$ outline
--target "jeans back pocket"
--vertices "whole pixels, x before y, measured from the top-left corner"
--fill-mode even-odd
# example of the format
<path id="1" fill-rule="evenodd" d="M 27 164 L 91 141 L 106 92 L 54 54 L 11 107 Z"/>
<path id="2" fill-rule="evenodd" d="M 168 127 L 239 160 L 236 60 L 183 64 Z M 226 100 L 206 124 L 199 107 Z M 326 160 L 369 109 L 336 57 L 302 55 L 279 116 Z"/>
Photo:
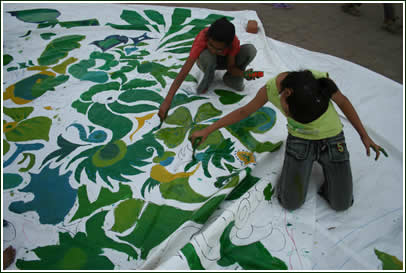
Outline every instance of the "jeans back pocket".
<path id="1" fill-rule="evenodd" d="M 349 153 L 345 141 L 335 141 L 337 142 L 333 142 L 329 143 L 329 157 L 330 161 L 335 162 L 341 162 L 348 161 L 349 159 Z"/>
<path id="2" fill-rule="evenodd" d="M 292 156 L 299 160 L 303 160 L 307 159 L 309 152 L 309 141 L 303 140 L 293 139 L 289 139 L 287 140 L 286 151 L 287 153 Z"/>

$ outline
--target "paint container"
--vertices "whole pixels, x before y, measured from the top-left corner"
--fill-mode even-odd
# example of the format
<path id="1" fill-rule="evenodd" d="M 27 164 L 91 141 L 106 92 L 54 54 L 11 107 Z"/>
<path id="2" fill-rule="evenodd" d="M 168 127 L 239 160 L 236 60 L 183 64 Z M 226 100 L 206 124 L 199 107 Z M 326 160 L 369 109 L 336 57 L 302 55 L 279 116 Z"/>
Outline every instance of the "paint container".
<path id="1" fill-rule="evenodd" d="M 258 31 L 258 24 L 256 20 L 249 20 L 247 24 L 246 32 L 247 31 L 249 33 L 256 34 Z"/>

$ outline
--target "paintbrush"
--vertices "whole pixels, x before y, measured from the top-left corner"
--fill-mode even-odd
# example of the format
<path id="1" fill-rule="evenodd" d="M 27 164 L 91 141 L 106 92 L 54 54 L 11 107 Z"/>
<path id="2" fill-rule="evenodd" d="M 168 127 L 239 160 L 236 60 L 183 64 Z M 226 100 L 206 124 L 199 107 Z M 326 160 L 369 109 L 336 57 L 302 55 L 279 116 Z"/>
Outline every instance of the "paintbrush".
<path id="1" fill-rule="evenodd" d="M 199 146 L 202 139 L 201 135 L 200 137 L 197 137 L 194 142 L 193 144 L 192 142 L 193 151 L 192 160 L 194 161 L 196 160 L 195 153 L 196 148 Z"/>
<path id="2" fill-rule="evenodd" d="M 160 124 L 154 128 L 153 127 L 153 131 L 159 130 L 161 127 L 167 115 L 168 111 L 166 112 L 165 113 L 164 118 L 159 117 L 160 119 Z"/>

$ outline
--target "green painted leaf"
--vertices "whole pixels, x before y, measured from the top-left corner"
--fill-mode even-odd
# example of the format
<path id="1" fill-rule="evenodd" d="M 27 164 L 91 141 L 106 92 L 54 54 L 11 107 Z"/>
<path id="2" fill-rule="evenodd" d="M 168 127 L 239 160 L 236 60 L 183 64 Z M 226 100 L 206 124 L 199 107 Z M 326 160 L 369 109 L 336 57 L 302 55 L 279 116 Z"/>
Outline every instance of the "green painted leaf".
<path id="1" fill-rule="evenodd" d="M 114 225 L 111 230 L 117 232 L 121 233 L 125 231 L 134 225 L 137 220 L 144 205 L 145 201 L 137 199 L 129 199 L 122 202 L 115 208 L 114 213 Z"/>
<path id="2" fill-rule="evenodd" d="M 88 113 L 88 119 L 95 124 L 105 128 L 109 129 L 114 133 L 111 140 L 112 142 L 116 140 L 120 139 L 129 133 L 133 127 L 133 123 L 126 117 L 120 115 L 114 114 L 108 109 L 107 105 L 102 104 L 98 103 L 94 103 L 89 109 L 87 115 Z"/>
<path id="3" fill-rule="evenodd" d="M 71 222 L 78 219 L 91 215 L 95 211 L 100 208 L 107 206 L 128 198 L 132 198 L 132 192 L 130 187 L 126 185 L 120 184 L 120 188 L 119 188 L 118 192 L 112 192 L 106 188 L 102 187 L 99 194 L 98 199 L 91 204 L 89 200 L 87 194 L 87 188 L 85 185 L 78 187 L 78 202 L 79 206 L 75 214 L 70 221 Z"/>
<path id="4" fill-rule="evenodd" d="M 90 58 L 93 59 L 100 59 L 105 61 L 105 64 L 101 66 L 96 68 L 96 69 L 105 70 L 109 70 L 113 67 L 117 66 L 119 63 L 119 62 L 115 60 L 115 56 L 113 54 L 98 52 L 93 52 L 90 54 Z"/>
<path id="5" fill-rule="evenodd" d="M 178 48 L 170 50 L 166 50 L 165 52 L 173 53 L 178 54 L 180 54 L 189 53 L 191 49 L 191 47 L 180 47 L 182 48 Z"/>
<path id="6" fill-rule="evenodd" d="M 27 118 L 33 112 L 34 108 L 32 107 L 11 108 L 4 107 L 3 108 L 3 113 L 11 118 L 15 121 L 18 122 L 23 120 Z"/>
<path id="7" fill-rule="evenodd" d="M 71 66 L 70 66 L 68 70 L 70 74 L 76 78 L 84 81 L 86 80 L 98 83 L 102 83 L 107 82 L 109 78 L 107 73 L 103 71 L 89 71 L 89 67 L 90 69 L 96 65 L 96 61 L 94 59 L 90 59 L 88 60 L 82 60 L 78 63 Z"/>
<path id="8" fill-rule="evenodd" d="M 59 25 L 62 27 L 69 28 L 67 29 L 74 27 L 94 26 L 98 26 L 99 24 L 98 20 L 96 19 L 89 19 L 85 20 L 69 21 L 59 22 Z"/>
<path id="9" fill-rule="evenodd" d="M 180 31 L 184 26 L 185 25 L 181 25 L 185 22 L 185 20 L 191 16 L 191 10 L 189 9 L 179 8 L 175 8 L 173 13 L 172 16 L 172 21 L 171 19 L 172 24 L 169 29 L 168 31 L 162 39 L 172 34 L 173 33 Z"/>
<path id="10" fill-rule="evenodd" d="M 246 175 L 244 179 L 239 183 L 237 187 L 234 188 L 232 192 L 228 195 L 226 200 L 235 200 L 239 198 L 244 194 L 254 185 L 261 179 L 257 177 L 251 175 L 251 170 L 250 168 L 246 168 Z"/>
<path id="11" fill-rule="evenodd" d="M 141 259 L 146 259 L 151 249 L 160 244 L 178 229 L 183 224 L 189 219 L 193 212 L 191 211 L 187 211 L 165 205 L 157 205 L 153 203 L 148 203 L 137 223 L 133 231 L 128 236 L 120 237 L 123 240 L 129 242 L 136 247 L 141 250 Z"/>
<path id="12" fill-rule="evenodd" d="M 16 266 L 20 269 L 33 270 L 114 270 L 114 265 L 104 254 L 103 248 L 113 249 L 119 252 L 123 252 L 137 260 L 138 255 L 133 248 L 126 244 L 117 242 L 106 236 L 103 226 L 108 211 L 102 211 L 89 218 L 86 223 L 86 232 L 77 232 L 72 238 L 68 232 L 64 233 L 59 233 L 59 240 L 58 244 L 43 247 L 39 247 L 33 250 L 38 259 L 29 261 L 25 260 L 17 260 Z"/>
<path id="13" fill-rule="evenodd" d="M 268 251 L 263 245 L 260 241 L 255 242 L 248 245 L 234 245 L 230 239 L 230 233 L 235 223 L 233 220 L 226 228 L 223 233 L 220 239 L 220 252 L 221 258 L 216 262 L 221 266 L 225 267 L 237 263 L 245 270 L 287 270 L 288 268 L 286 264 L 281 260 L 271 255 Z"/>
<path id="14" fill-rule="evenodd" d="M 165 199 L 170 199 L 175 200 L 186 203 L 200 203 L 205 201 L 210 197 L 206 197 L 194 191 L 190 186 L 188 180 L 190 179 L 187 177 L 185 178 L 179 178 L 169 182 L 160 184 L 160 191 L 162 195 Z"/>
<path id="15" fill-rule="evenodd" d="M 206 97 L 196 96 L 190 96 L 183 94 L 176 94 L 173 100 L 172 99 L 171 108 L 172 109 L 178 106 L 189 103 L 196 100 L 202 100 L 207 99 Z"/>
<path id="16" fill-rule="evenodd" d="M 148 80 L 140 79 L 134 79 L 127 83 L 128 84 L 123 85 L 121 89 L 124 90 L 140 88 L 146 87 L 150 87 L 156 85 L 156 83 L 157 82 Z"/>
<path id="17" fill-rule="evenodd" d="M 217 196 L 212 197 L 208 200 L 198 209 L 194 211 L 192 216 L 190 220 L 191 220 L 202 225 L 206 223 L 209 218 L 214 212 L 218 207 L 222 201 L 226 198 L 226 195 L 222 194 Z"/>
<path id="18" fill-rule="evenodd" d="M 383 270 L 403 270 L 403 263 L 396 257 L 380 251 L 376 249 L 374 249 L 374 251 L 379 260 L 381 260 L 383 268 Z"/>
<path id="19" fill-rule="evenodd" d="M 265 188 L 263 192 L 264 196 L 265 196 L 265 200 L 270 201 L 272 196 L 274 192 L 274 190 L 272 186 L 272 183 L 269 183 Z"/>
<path id="20" fill-rule="evenodd" d="M 68 81 L 69 77 L 70 76 L 64 75 L 60 75 L 56 77 L 48 77 L 44 79 L 38 83 L 35 83 L 32 87 L 32 93 L 31 91 L 32 96 L 36 98 L 39 97 L 49 90 L 55 90 L 54 88 Z"/>
<path id="21" fill-rule="evenodd" d="M 219 110 L 215 108 L 210 102 L 204 104 L 199 107 L 196 115 L 194 119 L 195 124 L 196 123 L 199 123 L 206 120 L 216 117 L 222 114 L 222 111 Z"/>
<path id="22" fill-rule="evenodd" d="M 137 89 L 135 90 L 131 90 L 123 92 L 118 98 L 121 101 L 129 103 L 139 101 L 149 101 L 156 102 L 160 104 L 164 101 L 163 97 L 156 92 L 150 90 L 142 89 Z"/>
<path id="23" fill-rule="evenodd" d="M 162 14 L 155 10 L 145 10 L 144 12 L 147 16 L 150 19 L 160 25 L 166 26 L 165 25 L 165 21 L 163 16 L 162 15 Z"/>
<path id="24" fill-rule="evenodd" d="M 117 82 L 108 82 L 110 83 L 102 84 L 97 84 L 89 88 L 89 90 L 81 94 L 80 99 L 86 102 L 91 101 L 92 101 L 92 97 L 96 94 L 105 91 L 116 90 L 117 92 L 120 88 L 120 84 Z"/>
<path id="25" fill-rule="evenodd" d="M 64 36 L 53 40 L 48 44 L 46 48 L 43 52 L 38 60 L 39 65 L 50 65 L 58 63 L 60 59 L 65 58 L 68 54 L 72 50 L 80 47 L 79 41 L 83 40 L 86 37 L 82 35 L 67 35 L 69 36 Z"/>
<path id="26" fill-rule="evenodd" d="M 194 247 L 191 243 L 187 243 L 181 250 L 181 251 L 186 258 L 187 261 L 189 266 L 189 269 L 194 270 L 205 270 L 205 269 L 202 265 L 199 256 L 198 256 Z"/>
<path id="27" fill-rule="evenodd" d="M 7 152 L 8 152 L 10 148 L 10 144 L 4 139 L 3 140 L 3 155 L 7 154 Z"/>
<path id="28" fill-rule="evenodd" d="M 22 10 L 9 12 L 12 16 L 16 16 L 19 20 L 30 23 L 36 23 L 51 22 L 56 21 L 56 18 L 60 16 L 60 12 L 54 9 L 30 9 L 26 10 Z"/>
<path id="29" fill-rule="evenodd" d="M 192 125 L 192 117 L 189 110 L 185 107 L 182 106 L 182 107 L 177 108 L 172 114 L 167 117 L 165 121 L 167 124 L 176 125 L 180 125 L 185 127 L 188 128 Z"/>
<path id="30" fill-rule="evenodd" d="M 244 95 L 240 95 L 230 91 L 217 89 L 215 92 L 220 97 L 219 99 L 221 103 L 226 105 L 233 104 L 239 102 L 242 98 L 246 97 Z"/>
<path id="31" fill-rule="evenodd" d="M 40 37 L 45 40 L 50 40 L 52 37 L 53 36 L 57 35 L 54 33 L 42 33 L 41 32 Z"/>
<path id="32" fill-rule="evenodd" d="M 121 104 L 118 102 L 115 102 L 108 104 L 109 108 L 114 112 L 119 114 L 136 113 L 140 113 L 158 110 L 159 109 L 158 106 L 151 105 L 147 104 L 143 104 L 131 106 Z"/>
<path id="33" fill-rule="evenodd" d="M 7 54 L 3 55 L 3 66 L 5 66 L 9 64 L 9 63 L 13 61 L 13 57 L 11 55 Z"/>
<path id="34" fill-rule="evenodd" d="M 205 142 L 198 146 L 197 149 L 199 151 L 204 150 L 206 147 L 211 146 L 217 146 L 223 142 L 224 140 L 224 138 L 220 130 L 216 130 L 207 137 Z M 195 126 L 194 126 L 192 130 L 190 132 L 188 137 L 189 137 L 196 131 L 201 130 L 208 127 L 208 125 L 203 125 L 199 124 Z M 212 148 L 215 149 L 211 152 L 215 152 L 216 148 Z"/>
<path id="35" fill-rule="evenodd" d="M 5 133 L 7 140 L 16 142 L 41 139 L 48 141 L 49 139 L 49 132 L 52 122 L 52 120 L 47 117 L 37 117 L 29 119 L 20 122 L 14 129 Z"/>
<path id="36" fill-rule="evenodd" d="M 156 138 L 162 140 L 168 148 L 174 148 L 178 146 L 183 142 L 186 135 L 188 129 L 184 127 L 175 127 L 173 128 L 164 128 L 159 130 L 156 134 Z"/>

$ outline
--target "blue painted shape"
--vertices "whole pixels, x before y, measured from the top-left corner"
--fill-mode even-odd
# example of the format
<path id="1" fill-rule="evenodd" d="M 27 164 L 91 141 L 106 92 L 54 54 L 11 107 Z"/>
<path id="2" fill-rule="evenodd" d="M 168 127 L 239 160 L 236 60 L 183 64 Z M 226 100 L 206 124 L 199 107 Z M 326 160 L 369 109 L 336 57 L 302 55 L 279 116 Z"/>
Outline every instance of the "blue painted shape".
<path id="1" fill-rule="evenodd" d="M 276 113 L 272 108 L 266 107 L 261 107 L 258 112 L 262 112 L 266 114 L 270 117 L 270 121 L 267 123 L 258 128 L 260 131 L 265 132 L 272 128 L 274 126 L 276 119 Z"/>
<path id="2" fill-rule="evenodd" d="M 39 150 L 43 148 L 44 146 L 43 144 L 39 143 L 36 143 L 32 144 L 16 144 L 17 149 L 9 159 L 3 163 L 3 168 L 7 167 L 8 166 L 12 163 L 13 163 L 16 158 L 23 152 L 28 151 Z"/>
<path id="3" fill-rule="evenodd" d="M 3 190 L 6 190 L 14 188 L 18 186 L 22 183 L 23 179 L 20 175 L 16 174 L 8 173 L 4 173 L 3 176 Z"/>
<path id="4" fill-rule="evenodd" d="M 39 216 L 40 224 L 51 224 L 55 225 L 62 222 L 73 206 L 77 197 L 77 191 L 70 186 L 69 181 L 72 171 L 62 175 L 59 174 L 59 167 L 55 169 L 50 169 L 48 164 L 42 170 L 39 174 L 34 174 L 30 173 L 31 179 L 30 183 L 24 188 L 18 191 L 23 192 L 30 192 L 34 194 L 34 199 L 31 201 L 26 203 L 22 201 L 14 202 L 10 204 L 9 209 L 10 211 L 21 214 L 28 211 L 36 211 Z"/>
<path id="5" fill-rule="evenodd" d="M 127 55 L 131 55 L 129 54 L 137 50 L 139 48 L 135 47 L 127 48 L 129 47 L 125 48 L 125 51 Z"/>
<path id="6" fill-rule="evenodd" d="M 107 138 L 107 133 L 101 130 L 97 130 L 90 134 L 87 140 L 92 143 L 99 143 L 104 142 Z"/>
<path id="7" fill-rule="evenodd" d="M 107 138 L 107 133 L 101 130 L 99 130 L 95 131 L 88 136 L 85 129 L 82 124 L 74 123 L 70 125 L 66 128 L 73 127 L 77 128 L 79 132 L 79 136 L 82 141 L 93 143 L 99 143 L 104 142 Z M 93 126 L 89 126 L 90 133 L 92 130 L 93 132 L 94 127 Z"/>
<path id="8" fill-rule="evenodd" d="M 153 39 L 155 39 L 147 36 L 147 32 L 146 32 L 142 35 L 137 37 L 131 38 L 130 36 L 130 38 L 133 42 L 135 47 L 139 42 L 140 42 L 144 40 Z"/>
<path id="9" fill-rule="evenodd" d="M 174 158 L 175 157 L 171 157 L 167 158 L 167 159 L 160 162 L 160 165 L 164 166 L 168 166 L 169 165 L 173 162 Z"/>

